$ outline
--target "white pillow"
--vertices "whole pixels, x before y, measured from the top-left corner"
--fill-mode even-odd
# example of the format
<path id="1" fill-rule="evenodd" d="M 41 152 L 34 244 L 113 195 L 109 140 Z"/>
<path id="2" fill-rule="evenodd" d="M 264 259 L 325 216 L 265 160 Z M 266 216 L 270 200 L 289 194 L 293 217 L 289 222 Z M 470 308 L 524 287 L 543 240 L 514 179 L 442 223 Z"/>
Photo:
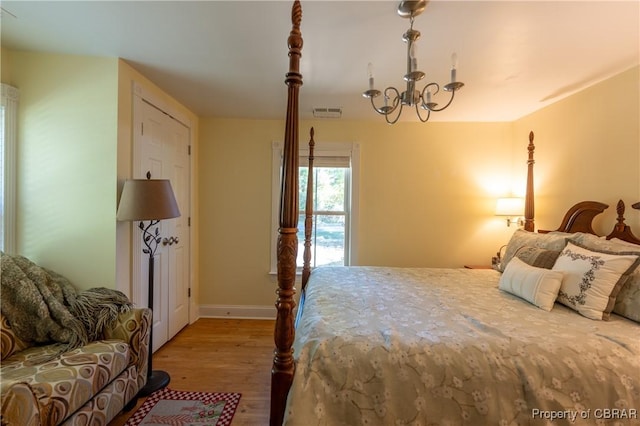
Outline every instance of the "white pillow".
<path id="1" fill-rule="evenodd" d="M 608 320 L 615 303 L 616 296 L 629 275 L 637 266 L 640 259 L 638 255 L 630 255 L 612 254 L 600 251 L 593 251 L 579 246 L 569 241 L 554 264 L 552 270 L 564 272 L 564 277 L 557 301 L 575 310 L 586 317 L 598 320 Z"/>
<path id="2" fill-rule="evenodd" d="M 499 284 L 500 289 L 515 295 L 547 311 L 551 311 L 558 294 L 562 282 L 563 276 L 562 272 L 530 266 L 515 256 L 507 265 L 500 279 Z"/>

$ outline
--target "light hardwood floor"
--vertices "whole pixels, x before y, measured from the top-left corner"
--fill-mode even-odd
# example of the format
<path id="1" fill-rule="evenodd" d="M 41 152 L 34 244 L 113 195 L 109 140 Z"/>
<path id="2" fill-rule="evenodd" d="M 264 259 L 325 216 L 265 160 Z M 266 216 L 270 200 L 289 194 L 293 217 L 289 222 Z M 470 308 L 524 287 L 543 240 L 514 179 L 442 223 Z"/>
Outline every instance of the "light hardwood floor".
<path id="1" fill-rule="evenodd" d="M 242 394 L 239 404 L 232 422 L 232 426 L 255 426 L 268 425 L 269 419 L 270 385 L 270 375 L 274 346 L 273 337 L 274 321 L 264 320 L 240 320 L 203 318 L 186 327 L 171 340 L 153 354 L 153 369 L 167 371 L 171 376 L 169 388 L 177 390 L 217 392 L 237 392 Z M 123 426 L 135 410 L 117 416 L 108 426 Z M 139 399 L 136 409 L 141 405 L 144 399 Z"/>

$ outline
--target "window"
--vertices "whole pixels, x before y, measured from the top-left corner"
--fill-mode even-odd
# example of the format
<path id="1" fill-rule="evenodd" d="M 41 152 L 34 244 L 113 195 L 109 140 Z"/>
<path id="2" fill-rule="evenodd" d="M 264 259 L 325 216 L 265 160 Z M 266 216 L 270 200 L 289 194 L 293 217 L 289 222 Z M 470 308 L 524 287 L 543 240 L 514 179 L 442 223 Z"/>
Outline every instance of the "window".
<path id="1" fill-rule="evenodd" d="M 312 266 L 341 265 L 350 265 L 355 258 L 356 237 L 355 226 L 358 202 L 357 181 L 359 166 L 359 145 L 348 143 L 316 143 L 314 151 L 313 189 L 314 193 L 312 244 L 311 249 L 312 253 L 311 262 Z M 282 143 L 273 143 L 273 206 L 271 260 L 271 272 L 275 274 L 277 267 L 277 258 L 276 247 L 278 234 L 279 206 L 282 159 Z M 308 149 L 301 149 L 299 180 L 299 205 L 300 213 L 298 223 L 298 252 L 297 265 L 299 269 L 303 266 L 305 209 L 308 174 Z"/>
<path id="2" fill-rule="evenodd" d="M 15 150 L 17 134 L 17 105 L 19 93 L 17 89 L 2 83 L 1 88 L 0 119 L 0 250 L 10 253 L 14 253 L 15 247 Z"/>

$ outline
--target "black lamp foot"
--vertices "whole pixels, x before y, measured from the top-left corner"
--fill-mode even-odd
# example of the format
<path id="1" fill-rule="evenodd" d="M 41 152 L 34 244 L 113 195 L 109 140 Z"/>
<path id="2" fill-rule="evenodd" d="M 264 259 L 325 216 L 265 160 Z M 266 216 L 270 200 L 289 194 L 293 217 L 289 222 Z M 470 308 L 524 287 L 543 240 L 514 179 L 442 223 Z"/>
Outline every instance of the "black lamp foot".
<path id="1" fill-rule="evenodd" d="M 147 380 L 145 386 L 139 391 L 139 395 L 144 397 L 148 396 L 157 390 L 161 389 L 167 386 L 170 381 L 170 377 L 168 373 L 164 371 L 158 370 L 153 370 Z"/>

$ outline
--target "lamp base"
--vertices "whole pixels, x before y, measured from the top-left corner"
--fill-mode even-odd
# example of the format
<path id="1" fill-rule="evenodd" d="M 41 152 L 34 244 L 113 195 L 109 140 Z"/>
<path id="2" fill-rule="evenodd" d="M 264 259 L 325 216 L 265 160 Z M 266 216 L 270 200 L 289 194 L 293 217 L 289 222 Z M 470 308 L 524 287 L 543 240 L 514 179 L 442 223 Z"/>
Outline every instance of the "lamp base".
<path id="1" fill-rule="evenodd" d="M 139 391 L 139 395 L 144 397 L 150 395 L 157 390 L 164 388 L 168 385 L 170 381 L 170 377 L 168 373 L 164 371 L 160 370 L 154 370 L 150 374 L 144 387 Z"/>

